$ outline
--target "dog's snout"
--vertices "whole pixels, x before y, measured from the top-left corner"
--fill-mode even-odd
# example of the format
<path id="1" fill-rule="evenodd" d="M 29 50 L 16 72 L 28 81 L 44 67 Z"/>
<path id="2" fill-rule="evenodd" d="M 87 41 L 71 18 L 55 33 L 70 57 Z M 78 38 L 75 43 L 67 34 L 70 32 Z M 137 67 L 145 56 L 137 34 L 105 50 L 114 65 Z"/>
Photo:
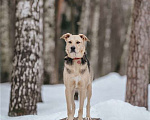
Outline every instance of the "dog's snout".
<path id="1" fill-rule="evenodd" d="M 71 48 L 71 52 L 75 52 L 75 46 L 72 46 Z"/>
<path id="2" fill-rule="evenodd" d="M 71 50 L 75 50 L 75 47 L 73 46 L 72 45 Z"/>

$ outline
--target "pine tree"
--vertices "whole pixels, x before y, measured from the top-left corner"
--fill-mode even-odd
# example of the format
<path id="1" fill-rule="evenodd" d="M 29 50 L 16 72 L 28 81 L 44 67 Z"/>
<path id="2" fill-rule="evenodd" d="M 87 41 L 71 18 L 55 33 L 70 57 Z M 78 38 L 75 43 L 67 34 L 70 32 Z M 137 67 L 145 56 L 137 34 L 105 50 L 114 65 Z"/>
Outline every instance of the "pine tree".
<path id="1" fill-rule="evenodd" d="M 41 47 L 40 28 L 40 4 L 39 0 L 16 0 L 16 12 L 15 37 L 15 46 L 13 62 L 13 69 L 11 77 L 12 82 L 11 89 L 10 103 L 9 107 L 9 111 L 8 115 L 11 116 L 15 116 L 37 114 L 36 106 L 37 100 L 38 91 L 37 86 L 37 82 L 39 79 L 39 75 L 41 67 L 40 57 L 41 51 Z"/>
<path id="2" fill-rule="evenodd" d="M 150 14 L 149 10 L 150 2 L 149 0 L 135 0 L 133 14 L 133 21 L 130 43 L 129 50 L 128 67 L 127 72 L 127 76 L 126 95 L 126 101 L 134 105 L 148 108 L 148 92 L 149 74 L 149 64 L 150 60 L 149 57 L 149 53 L 150 45 L 149 47 L 150 39 L 149 37 L 150 33 Z"/>

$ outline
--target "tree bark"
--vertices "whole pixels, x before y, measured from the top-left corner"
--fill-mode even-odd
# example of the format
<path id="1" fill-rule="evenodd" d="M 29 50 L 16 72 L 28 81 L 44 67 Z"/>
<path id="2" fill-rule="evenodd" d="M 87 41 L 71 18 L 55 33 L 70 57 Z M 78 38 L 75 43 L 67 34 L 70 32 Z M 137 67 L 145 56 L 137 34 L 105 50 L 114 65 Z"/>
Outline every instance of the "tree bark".
<path id="1" fill-rule="evenodd" d="M 129 56 L 128 63 L 127 76 L 126 95 L 126 102 L 128 102 L 132 104 L 137 106 L 144 107 L 148 108 L 148 92 L 149 74 L 149 64 L 150 60 L 149 57 L 149 53 L 150 45 L 149 47 L 150 37 L 149 35 L 150 31 L 150 14 L 149 10 L 150 2 L 149 0 L 135 0 L 133 14 L 133 21 L 130 44 L 129 49 Z"/>
<path id="2" fill-rule="evenodd" d="M 130 3 L 130 7 L 129 11 L 128 9 L 129 13 L 127 12 L 126 15 L 128 13 L 130 15 L 127 16 L 130 16 L 129 23 L 126 23 L 126 25 L 128 25 L 126 36 L 125 41 L 123 45 L 123 50 L 120 61 L 120 66 L 119 73 L 122 75 L 126 75 L 127 73 L 127 68 L 128 56 L 127 58 L 129 51 L 129 45 L 131 32 L 132 22 L 132 17 L 131 12 L 133 9 L 133 2 L 135 1 L 131 0 Z"/>
<path id="3" fill-rule="evenodd" d="M 98 38 L 99 24 L 100 12 L 99 14 L 100 10 L 100 6 L 99 8 L 100 2 L 99 0 L 95 0 L 95 7 L 93 11 L 93 18 L 91 32 L 91 39 L 92 37 L 91 44 L 91 49 L 90 58 L 91 64 L 93 68 L 94 72 L 94 75 L 97 79 L 98 75 L 97 73 L 98 73 L 97 69 L 98 59 L 97 55 L 98 57 L 98 43 L 99 39 Z"/>
<path id="4" fill-rule="evenodd" d="M 99 36 L 98 47 L 99 45 L 98 52 L 98 66 L 97 64 L 98 67 L 97 72 L 98 70 L 98 75 L 100 75 L 96 77 L 100 77 L 102 75 L 103 69 L 102 71 L 103 67 L 102 69 L 103 65 L 103 61 L 104 53 L 105 46 L 104 48 L 105 38 L 106 24 L 107 15 L 106 17 L 107 10 L 106 3 L 108 1 L 104 0 L 106 1 L 101 0 L 100 3 L 100 11 L 99 26 L 99 34 L 98 32 Z"/>
<path id="5" fill-rule="evenodd" d="M 56 4 L 55 2 L 55 8 L 58 10 L 54 12 L 56 13 L 55 17 L 55 22 L 56 20 L 55 25 L 55 66 L 54 75 L 54 79 L 52 84 L 57 84 L 59 81 L 59 74 L 60 76 L 59 69 L 60 58 L 61 54 L 59 54 L 63 52 L 61 50 L 60 52 L 62 45 L 59 41 L 60 41 L 61 25 L 62 19 L 63 5 L 64 0 L 57 0 Z"/>
<path id="6" fill-rule="evenodd" d="M 111 38 L 110 38 L 112 33 L 111 33 L 112 31 L 111 30 L 112 20 L 111 22 L 112 18 L 112 2 L 111 0 L 107 0 L 107 3 L 106 8 L 104 8 L 106 11 L 106 16 L 107 14 L 106 18 L 106 22 L 105 26 L 106 24 L 105 28 L 106 26 L 105 30 L 105 34 L 104 49 L 104 54 L 102 64 L 102 75 L 109 74 L 107 73 L 111 72 L 111 66 L 112 68 L 111 61 L 112 57 L 111 56 L 112 52 L 111 54 L 111 47 L 112 41 L 111 43 Z"/>
<path id="7" fill-rule="evenodd" d="M 90 21 L 89 22 L 90 17 L 89 19 L 90 14 L 90 10 L 91 10 L 90 4 L 91 0 L 84 0 L 82 4 L 82 8 L 80 20 L 79 25 L 79 33 L 81 33 L 87 35 L 89 23 Z"/>
<path id="8" fill-rule="evenodd" d="M 41 90 L 42 92 L 42 87 L 44 79 L 43 75 L 44 71 L 44 67 L 43 64 L 44 66 L 43 59 L 43 22 L 44 24 L 43 19 L 43 6 L 44 8 L 43 4 L 43 0 L 39 0 L 39 7 L 40 11 L 39 20 L 39 50 L 40 48 L 39 53 L 39 59 L 38 60 L 39 64 L 39 68 L 38 68 L 40 72 L 39 71 L 37 82 L 37 94 L 38 92 L 37 98 L 37 102 L 43 102 L 42 99 L 42 95 Z"/>
<path id="9" fill-rule="evenodd" d="M 33 114 L 37 114 L 36 106 L 37 100 L 37 82 L 39 78 L 40 68 L 40 57 L 41 49 L 40 45 L 42 41 L 41 42 L 40 33 L 40 4 L 39 0 L 29 0 L 31 1 L 25 0 L 16 0 L 16 10 L 15 39 L 15 48 L 13 62 L 13 69 L 11 79 L 12 80 L 11 91 L 10 100 L 9 111 L 8 115 L 11 116 L 29 115 Z"/>
<path id="10" fill-rule="evenodd" d="M 55 69 L 55 0 L 45 0 L 44 7 L 44 64 L 45 68 L 44 69 L 45 79 L 46 83 L 48 83 L 53 84 L 58 83 L 58 82 L 55 77 L 56 77 L 54 73 Z"/>

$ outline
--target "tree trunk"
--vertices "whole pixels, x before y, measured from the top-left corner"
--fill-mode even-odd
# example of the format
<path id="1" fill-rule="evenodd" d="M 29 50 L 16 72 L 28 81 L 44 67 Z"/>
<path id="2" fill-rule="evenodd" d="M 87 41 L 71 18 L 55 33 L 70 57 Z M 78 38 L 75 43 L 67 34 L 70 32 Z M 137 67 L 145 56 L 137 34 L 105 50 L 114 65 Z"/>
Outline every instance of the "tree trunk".
<path id="1" fill-rule="evenodd" d="M 131 6 L 130 4 L 131 9 L 130 7 L 130 12 L 128 13 L 130 17 L 129 22 L 127 25 L 128 25 L 126 36 L 125 41 L 123 45 L 123 50 L 120 61 L 120 66 L 119 73 L 122 75 L 126 75 L 127 73 L 127 66 L 128 56 L 127 58 L 129 51 L 129 45 L 131 32 L 132 20 L 131 12 L 133 9 L 133 0 L 131 0 L 130 2 Z"/>
<path id="2" fill-rule="evenodd" d="M 127 76 L 126 95 L 126 102 L 128 102 L 134 105 L 148 108 L 148 92 L 149 74 L 149 49 L 150 49 L 149 45 L 150 39 L 149 35 L 150 31 L 150 14 L 149 10 L 150 2 L 149 0 L 135 0 L 134 6 L 133 17 L 133 24 L 132 28 L 130 44 L 129 49 L 129 54 L 128 65 Z"/>
<path id="3" fill-rule="evenodd" d="M 1 55 L 0 58 L 1 66 L 0 71 L 1 69 L 0 73 L 1 71 L 0 75 L 1 77 L 0 82 L 8 82 L 9 80 L 9 78 L 11 70 L 11 63 L 12 53 L 10 47 L 11 49 L 10 45 L 11 46 L 9 39 L 9 15 L 8 0 L 0 0 L 0 46 L 1 44 L 0 51 L 1 52 L 0 55 Z"/>
<path id="4" fill-rule="evenodd" d="M 100 9 L 99 4 L 100 6 L 100 2 L 99 0 L 95 0 L 95 7 L 93 11 L 93 18 L 91 32 L 91 39 L 92 37 L 91 44 L 91 49 L 90 58 L 91 64 L 93 68 L 94 72 L 94 75 L 97 79 L 98 74 L 96 73 L 98 73 L 97 69 L 98 59 L 97 55 L 98 57 L 98 39 L 99 41 L 98 37 L 99 25 Z"/>
<path id="5" fill-rule="evenodd" d="M 44 66 L 45 66 L 44 70 L 45 78 L 45 82 L 48 83 L 52 84 L 57 83 L 54 72 L 55 70 L 55 0 L 45 0 L 44 7 Z"/>
<path id="6" fill-rule="evenodd" d="M 36 106 L 37 100 L 37 82 L 39 78 L 40 68 L 40 62 L 39 62 L 41 50 L 40 43 L 41 45 L 40 30 L 40 7 L 39 0 L 34 0 L 30 1 L 26 0 L 16 0 L 16 10 L 15 39 L 15 48 L 13 62 L 13 68 L 11 80 L 12 80 L 10 101 L 9 110 L 8 116 L 12 116 L 29 115 L 33 114 L 37 114 Z"/>
<path id="7" fill-rule="evenodd" d="M 55 66 L 54 75 L 54 79 L 52 84 L 57 84 L 59 81 L 59 74 L 60 76 L 59 70 L 59 66 L 60 58 L 61 54 L 59 54 L 63 52 L 61 51 L 62 43 L 61 45 L 59 41 L 60 41 L 61 26 L 62 18 L 61 16 L 63 11 L 63 4 L 64 0 L 57 0 L 56 5 L 55 3 L 55 8 L 58 10 L 54 12 L 56 12 L 55 21 L 56 21 L 55 24 Z"/>
<path id="8" fill-rule="evenodd" d="M 84 0 L 82 4 L 82 8 L 80 21 L 79 24 L 79 33 L 81 33 L 87 35 L 89 23 L 90 22 L 89 19 L 90 12 L 91 8 L 90 10 L 90 4 L 91 0 Z"/>
<path id="9" fill-rule="evenodd" d="M 112 2 L 111 0 L 107 0 L 107 4 L 105 10 L 106 8 L 106 16 L 107 14 L 106 19 L 105 34 L 104 49 L 104 54 L 102 64 L 102 75 L 109 74 L 107 73 L 111 72 L 111 66 L 112 68 L 111 63 L 111 58 L 112 60 L 111 55 L 111 38 L 110 38 L 112 30 L 111 32 L 111 27 L 112 21 L 111 23 L 112 17 Z"/>
<path id="10" fill-rule="evenodd" d="M 98 32 L 99 36 L 98 47 L 99 45 L 98 52 L 98 66 L 97 64 L 98 67 L 97 72 L 98 70 L 98 75 L 100 75 L 96 77 L 100 77 L 102 75 L 103 69 L 102 71 L 103 64 L 104 50 L 105 46 L 104 48 L 105 38 L 106 24 L 107 15 L 106 17 L 107 10 L 106 3 L 108 1 L 104 0 L 106 1 L 101 0 L 100 3 L 100 12 L 99 27 L 99 34 Z"/>
<path id="11" fill-rule="evenodd" d="M 9 49 L 11 53 L 11 70 L 9 71 L 12 71 L 12 67 L 13 55 L 14 48 L 15 38 L 15 19 L 16 21 L 15 16 L 15 5 L 16 7 L 15 3 L 16 5 L 16 0 L 8 0 L 9 6 L 9 40 L 10 48 Z M 9 76 L 9 81 L 11 81 L 11 72 Z"/>
<path id="12" fill-rule="evenodd" d="M 43 0 L 39 0 L 39 7 L 40 11 L 39 24 L 39 49 L 40 47 L 39 54 L 39 60 L 38 58 L 39 66 L 39 71 L 40 71 L 38 75 L 37 84 L 37 91 L 38 93 L 37 98 L 37 102 L 42 102 L 42 93 L 41 92 L 42 86 L 44 79 L 43 74 L 44 72 L 43 63 L 44 65 L 43 60 L 43 6 L 44 8 L 43 4 Z"/>

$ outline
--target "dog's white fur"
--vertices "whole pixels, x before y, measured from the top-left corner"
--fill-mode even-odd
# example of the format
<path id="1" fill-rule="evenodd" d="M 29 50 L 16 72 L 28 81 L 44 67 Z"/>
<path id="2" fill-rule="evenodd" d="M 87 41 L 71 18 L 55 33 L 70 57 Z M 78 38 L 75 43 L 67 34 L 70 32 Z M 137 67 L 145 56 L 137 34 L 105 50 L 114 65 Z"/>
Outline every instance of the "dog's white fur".
<path id="1" fill-rule="evenodd" d="M 74 119 L 75 109 L 75 105 L 74 98 L 75 90 L 78 90 L 79 93 L 80 105 L 78 113 L 78 120 L 83 120 L 83 111 L 84 101 L 87 96 L 86 116 L 89 120 L 90 118 L 90 101 L 92 93 L 92 85 L 93 75 L 91 71 L 92 71 L 91 69 L 89 70 L 87 62 L 83 65 L 79 64 L 78 62 L 82 60 L 80 59 L 73 59 L 75 58 L 81 58 L 84 56 L 85 50 L 85 41 L 89 41 L 87 37 L 85 35 L 81 34 L 77 35 L 73 35 L 69 33 L 65 33 L 61 38 L 65 39 L 66 43 L 66 49 L 67 57 L 72 58 L 73 60 L 73 64 L 72 65 L 65 63 L 64 62 L 64 67 L 63 78 L 66 89 L 65 92 L 66 96 L 67 108 L 68 120 L 72 120 Z M 74 46 L 75 48 L 75 52 L 71 52 L 71 47 Z"/>

